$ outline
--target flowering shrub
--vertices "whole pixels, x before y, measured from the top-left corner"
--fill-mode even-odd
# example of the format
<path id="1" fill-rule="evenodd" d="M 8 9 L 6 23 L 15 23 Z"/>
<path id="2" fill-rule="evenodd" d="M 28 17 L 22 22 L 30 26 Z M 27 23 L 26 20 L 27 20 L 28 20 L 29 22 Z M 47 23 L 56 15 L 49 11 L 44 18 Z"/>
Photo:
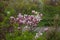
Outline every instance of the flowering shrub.
<path id="1" fill-rule="evenodd" d="M 20 27 L 20 26 L 22 26 L 22 24 L 27 26 L 36 27 L 37 25 L 40 21 L 41 19 L 42 21 L 42 17 L 43 15 L 41 13 L 37 12 L 34 10 L 32 10 L 32 14 L 34 15 L 30 15 L 24 14 L 23 16 L 20 12 L 17 17 L 18 18 L 14 18 L 12 15 L 10 18 L 11 23 L 15 22 L 14 21 L 19 24 L 18 30 Z"/>
<path id="2" fill-rule="evenodd" d="M 26 31 L 30 31 L 35 29 L 32 28 L 37 27 L 37 24 L 42 20 L 42 16 L 43 16 L 43 14 L 34 10 L 32 10 L 32 15 L 27 15 L 27 14 L 22 15 L 22 13 L 20 13 L 17 15 L 17 17 L 12 16 L 10 17 L 10 22 L 11 24 L 14 25 L 14 23 L 18 24 L 18 28 L 17 29 L 18 29 L 18 36 L 20 34 L 20 32 L 22 32 L 22 34 L 21 35 L 23 35 L 25 31 L 26 32 Z M 31 36 L 32 34 L 29 36 L 34 37 L 30 39 L 36 39 L 37 36 L 37 34 L 34 35 L 34 36 Z M 38 35 L 40 37 L 40 35 L 42 35 L 42 33 L 38 33 Z M 24 28 L 22 27 L 24 25 Z M 15 32 L 17 32 L 16 30 Z M 21 39 L 23 39 L 22 37 Z M 20 30 L 22 30 L 20 31 Z M 14 34 L 16 34 L 14 33 Z M 27 35 L 25 34 L 25 35 Z M 28 39 L 28 40 L 30 40 Z M 29 34 L 28 34 L 29 35 Z M 24 38 L 25 38 L 25 37 Z M 29 37 L 30 38 L 30 37 Z M 26 38 L 27 39 L 27 38 Z"/>

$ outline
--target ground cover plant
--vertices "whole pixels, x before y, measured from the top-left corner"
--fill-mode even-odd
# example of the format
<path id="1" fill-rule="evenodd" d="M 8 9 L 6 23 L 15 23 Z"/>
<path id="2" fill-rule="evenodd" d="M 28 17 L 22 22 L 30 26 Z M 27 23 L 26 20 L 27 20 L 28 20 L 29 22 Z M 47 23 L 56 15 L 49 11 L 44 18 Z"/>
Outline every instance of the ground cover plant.
<path id="1" fill-rule="evenodd" d="M 59 28 L 60 24 L 60 0 L 0 0 L 0 40 L 60 40 L 60 26 Z"/>

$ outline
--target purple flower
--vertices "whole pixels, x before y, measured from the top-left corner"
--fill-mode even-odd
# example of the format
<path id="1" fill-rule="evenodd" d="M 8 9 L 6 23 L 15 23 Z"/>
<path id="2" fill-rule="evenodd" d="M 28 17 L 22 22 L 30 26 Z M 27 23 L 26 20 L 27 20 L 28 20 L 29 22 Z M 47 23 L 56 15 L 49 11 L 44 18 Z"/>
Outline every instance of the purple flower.
<path id="1" fill-rule="evenodd" d="M 34 10 L 32 10 L 32 13 L 37 15 L 26 15 L 28 14 L 21 15 L 23 14 L 19 13 L 16 19 L 12 16 L 10 18 L 11 20 L 15 20 L 19 25 L 22 24 L 32 26 L 37 26 L 37 25 L 40 21 L 42 16 L 44 15 L 40 14 Z"/>
<path id="2" fill-rule="evenodd" d="M 18 15 L 18 18 L 23 18 L 23 16 L 20 12 Z"/>
<path id="3" fill-rule="evenodd" d="M 20 25 L 21 24 L 25 24 L 25 20 L 19 20 Z"/>

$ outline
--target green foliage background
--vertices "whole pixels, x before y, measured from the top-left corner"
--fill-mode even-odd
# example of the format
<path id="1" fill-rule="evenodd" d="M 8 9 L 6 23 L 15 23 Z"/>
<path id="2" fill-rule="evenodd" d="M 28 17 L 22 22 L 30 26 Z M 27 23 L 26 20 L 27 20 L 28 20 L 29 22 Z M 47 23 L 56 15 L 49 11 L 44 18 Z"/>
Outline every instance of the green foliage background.
<path id="1" fill-rule="evenodd" d="M 11 24 L 10 25 L 9 20 L 10 16 L 12 16 L 16 17 L 18 13 L 27 14 L 31 14 L 29 15 L 33 14 L 30 12 L 33 10 L 35 10 L 42 13 L 43 15 L 42 19 L 44 20 L 40 20 L 42 21 L 38 23 L 38 27 L 47 26 L 53 26 L 54 24 L 55 15 L 58 14 L 59 16 L 57 22 L 58 20 L 58 26 L 60 26 L 60 4 L 58 5 L 53 6 L 55 5 L 49 5 L 45 3 L 44 2 L 46 1 L 43 0 L 43 4 L 42 6 L 41 3 L 39 1 L 33 2 L 31 0 L 27 1 L 21 0 L 14 0 L 16 1 L 12 0 L 7 0 L 9 1 L 5 0 L 6 1 L 2 0 L 0 2 L 0 28 L 1 28 L 5 27 L 3 28 L 7 27 L 8 28 Z M 35 34 L 27 32 L 26 32 L 20 36 L 17 35 L 18 33 L 18 31 L 16 31 L 16 34 L 15 33 L 11 33 L 15 35 L 12 36 L 8 36 L 11 34 L 7 33 L 6 35 L 6 39 L 9 40 L 30 40 L 28 39 L 32 40 L 32 39 L 35 35 Z M 44 40 L 44 35 L 43 37 L 36 39 L 39 40 Z M 26 35 L 26 37 L 23 36 Z M 11 13 L 6 13 L 9 12 Z M 59 39 L 60 36 L 58 37 Z M 59 1 L 58 3 L 60 3 Z M 58 36 L 59 35 L 60 35 L 59 33 Z M 16 25 L 17 27 L 17 24 Z M 15 28 L 15 25 L 14 26 Z M 1 31 L 1 30 L 0 29 L 0 31 Z M 3 30 L 3 32 L 4 32 L 4 31 Z M 29 37 L 28 38 L 28 36 L 29 36 Z"/>

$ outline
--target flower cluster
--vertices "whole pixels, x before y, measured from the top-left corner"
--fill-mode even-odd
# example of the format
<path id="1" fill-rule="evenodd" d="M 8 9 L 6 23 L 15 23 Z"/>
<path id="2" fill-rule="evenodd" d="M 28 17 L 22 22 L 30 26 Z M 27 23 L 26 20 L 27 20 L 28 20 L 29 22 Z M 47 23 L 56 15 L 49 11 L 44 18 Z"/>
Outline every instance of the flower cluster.
<path id="1" fill-rule="evenodd" d="M 42 21 L 41 17 L 43 16 L 42 13 L 37 12 L 34 10 L 32 10 L 32 14 L 33 14 L 35 15 L 30 15 L 24 14 L 23 16 L 20 12 L 17 17 L 17 18 L 12 17 L 14 16 L 10 17 L 12 21 L 13 20 L 15 20 L 20 26 L 22 24 L 32 26 L 37 26 L 37 25 L 40 21 L 41 19 Z"/>
<path id="2" fill-rule="evenodd" d="M 27 14 L 21 15 L 23 14 L 19 13 L 17 19 L 16 17 L 16 21 L 20 24 L 24 24 L 32 26 L 37 26 L 37 24 L 41 19 L 42 14 L 37 13 L 36 15 L 25 15 Z M 32 13 L 36 13 L 34 12 L 32 11 Z"/>

